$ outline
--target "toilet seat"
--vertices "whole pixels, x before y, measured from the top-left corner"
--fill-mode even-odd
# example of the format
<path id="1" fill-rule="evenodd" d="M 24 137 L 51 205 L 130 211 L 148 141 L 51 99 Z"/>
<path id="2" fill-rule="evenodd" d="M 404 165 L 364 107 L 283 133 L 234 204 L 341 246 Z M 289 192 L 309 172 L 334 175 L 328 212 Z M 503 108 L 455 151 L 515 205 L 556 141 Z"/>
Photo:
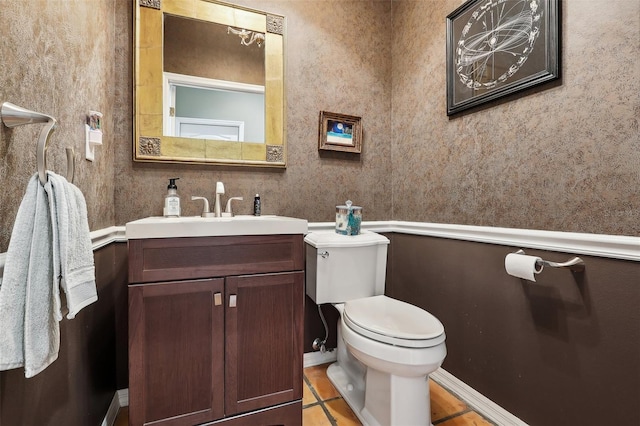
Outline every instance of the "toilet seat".
<path id="1" fill-rule="evenodd" d="M 435 346 L 445 341 L 444 327 L 438 319 L 428 312 L 418 307 L 383 295 L 352 300 L 345 303 L 342 317 L 345 325 L 358 334 L 379 342 L 401 347 L 414 348 L 425 348 Z"/>

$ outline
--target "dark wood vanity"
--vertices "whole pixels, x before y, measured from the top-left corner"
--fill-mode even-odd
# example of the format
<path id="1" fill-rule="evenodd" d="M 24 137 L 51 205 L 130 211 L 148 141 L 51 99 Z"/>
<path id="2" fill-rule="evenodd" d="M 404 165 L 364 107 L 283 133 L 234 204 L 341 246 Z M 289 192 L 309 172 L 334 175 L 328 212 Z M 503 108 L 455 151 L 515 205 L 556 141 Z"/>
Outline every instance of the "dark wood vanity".
<path id="1" fill-rule="evenodd" d="M 226 236 L 208 237 L 131 239 L 128 243 L 129 260 L 129 425 L 194 425 L 201 424 L 250 425 L 302 425 L 302 388 L 304 269 L 303 235 L 285 235 Z"/>

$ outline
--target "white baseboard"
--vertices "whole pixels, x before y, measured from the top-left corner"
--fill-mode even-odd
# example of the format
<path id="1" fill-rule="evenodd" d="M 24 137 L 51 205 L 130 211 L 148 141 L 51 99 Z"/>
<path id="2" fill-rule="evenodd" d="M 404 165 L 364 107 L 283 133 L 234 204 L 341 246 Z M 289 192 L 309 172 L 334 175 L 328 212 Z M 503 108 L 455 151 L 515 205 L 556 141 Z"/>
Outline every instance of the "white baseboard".
<path id="1" fill-rule="evenodd" d="M 480 413 L 489 420 L 500 426 L 528 426 L 526 423 L 492 401 L 442 368 L 440 368 L 429 376 L 433 380 L 455 394 L 476 411 Z M 318 352 L 305 353 L 303 364 L 305 368 L 317 365 L 329 363 L 336 361 L 337 351 L 333 351 L 324 353 Z"/>
<path id="2" fill-rule="evenodd" d="M 119 401 L 118 393 L 116 392 L 113 397 L 109 407 L 101 426 L 112 426 L 116 419 L 118 412 L 121 407 Z"/>
<path id="3" fill-rule="evenodd" d="M 112 426 L 116 419 L 120 408 L 128 406 L 128 389 L 122 389 L 117 391 L 116 391 L 101 425 L 102 426 Z"/>
<path id="4" fill-rule="evenodd" d="M 430 375 L 430 378 L 455 394 L 475 410 L 480 413 L 489 420 L 500 426 L 529 426 L 524 422 L 452 375 L 445 370 L 441 368 Z M 128 389 L 121 389 L 115 393 L 101 426 L 112 426 L 114 423 L 120 408 L 128 406 L 129 393 Z M 319 352 L 304 353 L 303 362 L 304 368 L 334 362 L 336 362 L 337 352 L 334 350 L 323 353 Z"/>
<path id="5" fill-rule="evenodd" d="M 430 378 L 455 394 L 476 411 L 480 413 L 489 420 L 500 426 L 529 426 L 525 422 L 518 418 L 501 407 L 443 369 L 440 368 L 430 375 Z"/>
<path id="6" fill-rule="evenodd" d="M 304 368 L 327 363 L 335 362 L 337 358 L 337 350 L 332 350 L 324 353 L 316 352 L 304 353 L 303 364 Z"/>
<path id="7" fill-rule="evenodd" d="M 119 402 L 120 407 L 127 407 L 129 404 L 129 392 L 128 388 L 126 389 L 121 389 L 117 391 L 117 394 Z"/>

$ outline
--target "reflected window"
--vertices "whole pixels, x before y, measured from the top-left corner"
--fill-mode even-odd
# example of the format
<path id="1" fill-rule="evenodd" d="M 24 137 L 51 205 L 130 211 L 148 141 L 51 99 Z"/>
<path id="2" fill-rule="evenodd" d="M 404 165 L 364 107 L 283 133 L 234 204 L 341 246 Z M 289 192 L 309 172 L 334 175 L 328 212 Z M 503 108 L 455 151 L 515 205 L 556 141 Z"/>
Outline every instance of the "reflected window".
<path id="1" fill-rule="evenodd" d="M 163 69 L 165 77 L 163 118 L 164 136 L 178 136 L 205 139 L 230 140 L 265 143 L 265 97 L 264 93 L 265 71 L 264 67 L 265 53 L 264 43 L 243 44 L 237 34 L 229 32 L 228 26 L 164 14 L 164 36 Z M 222 128 L 213 123 L 242 123 L 242 126 L 221 124 Z"/>

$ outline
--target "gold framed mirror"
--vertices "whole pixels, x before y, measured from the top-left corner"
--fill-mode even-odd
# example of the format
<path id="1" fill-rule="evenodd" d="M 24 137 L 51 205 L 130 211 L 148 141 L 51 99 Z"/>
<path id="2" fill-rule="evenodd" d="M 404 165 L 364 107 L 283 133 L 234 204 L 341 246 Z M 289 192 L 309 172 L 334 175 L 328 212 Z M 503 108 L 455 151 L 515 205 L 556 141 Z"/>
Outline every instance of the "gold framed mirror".
<path id="1" fill-rule="evenodd" d="M 134 161 L 270 167 L 286 167 L 285 111 L 284 90 L 284 17 L 215 0 L 135 0 L 134 109 Z"/>

